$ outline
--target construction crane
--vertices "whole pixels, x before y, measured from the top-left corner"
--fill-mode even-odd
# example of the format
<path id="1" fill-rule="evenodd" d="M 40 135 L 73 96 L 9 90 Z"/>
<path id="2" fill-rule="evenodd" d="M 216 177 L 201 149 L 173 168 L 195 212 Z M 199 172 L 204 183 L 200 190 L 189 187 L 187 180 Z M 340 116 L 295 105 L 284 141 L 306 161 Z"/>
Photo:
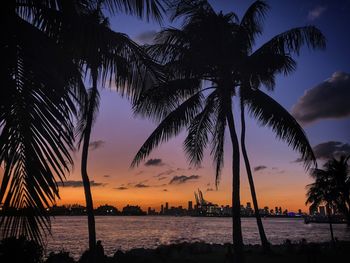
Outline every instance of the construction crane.
<path id="1" fill-rule="evenodd" d="M 195 191 L 194 193 L 197 205 L 200 206 L 204 206 L 208 204 L 208 202 L 204 199 L 202 191 L 199 188 L 198 190 L 198 195 Z"/>

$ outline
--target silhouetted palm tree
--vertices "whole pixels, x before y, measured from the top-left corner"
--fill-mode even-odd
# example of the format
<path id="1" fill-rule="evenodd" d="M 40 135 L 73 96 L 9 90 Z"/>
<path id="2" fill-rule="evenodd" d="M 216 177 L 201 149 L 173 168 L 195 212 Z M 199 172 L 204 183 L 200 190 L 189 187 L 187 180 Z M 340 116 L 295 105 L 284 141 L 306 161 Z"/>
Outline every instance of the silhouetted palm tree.
<path id="1" fill-rule="evenodd" d="M 349 226 L 350 220 L 350 175 L 348 163 L 350 156 L 341 156 L 338 161 L 335 157 L 324 164 L 324 169 L 315 169 L 311 172 L 311 176 L 315 179 L 315 182 L 307 186 L 307 197 L 306 204 L 311 204 L 311 207 L 316 208 L 323 203 L 327 206 L 327 210 L 329 218 L 330 228 L 332 241 L 334 241 L 330 209 L 335 208 L 346 217 Z"/>
<path id="2" fill-rule="evenodd" d="M 64 50 L 59 46 L 55 40 L 33 25 L 33 21 L 39 17 L 44 6 L 49 5 L 49 1 L 17 1 L 13 0 L 1 5 L 1 21 L 2 35 L 0 45 L 1 59 L 1 81 L 2 89 L 0 99 L 0 164 L 4 169 L 2 182 L 0 190 L 0 202 L 3 206 L 3 213 L 11 209 L 17 209 L 16 216 L 2 216 L 0 222 L 2 237 L 23 235 L 38 242 L 42 242 L 42 229 L 45 233 L 50 232 L 50 219 L 46 213 L 46 207 L 53 205 L 59 196 L 57 180 L 62 181 L 73 162 L 70 153 L 74 145 L 74 132 L 73 119 L 76 114 L 76 104 L 84 98 L 85 91 L 78 69 Z"/>
<path id="3" fill-rule="evenodd" d="M 240 104 L 241 110 L 241 144 L 242 152 L 247 172 L 257 223 L 262 244 L 265 250 L 269 250 L 269 245 L 264 230 L 260 215 L 252 173 L 250 164 L 245 144 L 245 136 L 246 132 L 245 119 L 245 94 L 245 89 L 257 90 L 264 84 L 269 90 L 273 90 L 275 85 L 275 76 L 279 73 L 287 75 L 295 69 L 296 62 L 292 58 L 292 53 L 299 54 L 300 47 L 305 44 L 311 48 L 323 48 L 325 45 L 324 37 L 312 27 L 296 28 L 291 29 L 273 38 L 267 42 L 260 48 L 252 52 L 256 37 L 262 33 L 262 24 L 265 14 L 269 7 L 264 1 L 255 1 L 249 8 L 239 23 L 240 26 L 239 33 L 241 40 L 246 42 L 246 56 L 240 57 L 240 78 L 241 96 Z M 289 126 L 293 126 L 294 131 L 285 126 L 279 126 L 275 131 L 279 133 L 285 132 L 286 136 L 280 136 L 295 148 L 299 148 L 307 167 L 309 167 L 310 161 L 315 161 L 309 143 L 297 122 L 276 102 L 268 98 L 267 102 L 277 106 L 275 114 L 276 118 L 280 118 L 280 123 L 289 122 Z M 263 123 L 273 127 L 277 124 L 266 123 L 266 119 Z M 270 107 L 271 105 L 266 104 L 264 107 Z M 292 138 L 287 137 L 293 134 Z M 283 47 L 283 43 L 288 44 Z M 261 119 L 258 114 L 257 118 Z M 275 48 L 280 46 L 282 48 Z M 249 94 L 255 96 L 254 94 Z"/>
<path id="4" fill-rule="evenodd" d="M 80 34 L 76 36 L 72 35 L 67 39 L 74 39 L 77 41 L 73 45 L 79 49 L 78 60 L 82 62 L 86 73 L 90 75 L 92 86 L 88 92 L 88 101 L 80 119 L 80 125 L 79 130 L 81 134 L 82 150 L 81 171 L 84 188 L 88 219 L 89 241 L 89 248 L 92 252 L 96 244 L 96 238 L 95 223 L 93 211 L 93 203 L 88 174 L 87 169 L 89 146 L 92 127 L 96 118 L 99 106 L 99 98 L 98 83 L 102 86 L 115 84 L 115 90 L 119 92 L 123 95 L 127 95 L 133 98 L 137 97 L 138 95 L 145 86 L 155 82 L 160 73 L 156 64 L 147 55 L 144 50 L 124 34 L 115 32 L 110 29 L 108 25 L 108 21 L 103 15 L 100 9 L 96 9 L 85 13 L 79 19 Z M 142 2 L 138 1 L 141 6 L 134 7 L 138 10 L 143 7 Z M 69 32 L 76 34 L 75 30 Z M 122 3 L 127 5 L 127 1 Z"/>
<path id="5" fill-rule="evenodd" d="M 278 137 L 286 141 L 301 153 L 307 166 L 314 160 L 312 149 L 302 129 L 291 115 L 274 100 L 258 89 L 261 83 L 273 88 L 275 73 L 288 72 L 294 68 L 294 60 L 289 56 L 289 52 L 297 52 L 304 43 L 314 48 L 324 46 L 324 37 L 315 27 L 306 27 L 293 29 L 277 36 L 252 53 L 255 37 L 261 33 L 260 20 L 267 5 L 259 1 L 253 4 L 240 22 L 234 13 L 216 13 L 206 1 L 181 1 L 174 9 L 173 18 L 185 15 L 184 22 L 181 30 L 172 28 L 163 30 L 156 39 L 156 44 L 149 48 L 150 53 L 164 65 L 169 75 L 168 81 L 144 93 L 134 108 L 136 112 L 162 121 L 143 145 L 135 157 L 132 165 L 136 165 L 141 161 L 160 143 L 179 133 L 183 127 L 188 126 L 188 135 L 185 140 L 184 145 L 190 163 L 197 165 L 202 161 L 204 149 L 207 145 L 211 134 L 212 155 L 216 164 L 216 183 L 219 182 L 224 155 L 223 151 L 224 137 L 226 124 L 229 128 L 233 152 L 233 194 L 232 198 L 233 208 L 233 241 L 238 259 L 242 258 L 242 249 L 243 245 L 240 218 L 239 177 L 239 148 L 232 109 L 232 97 L 238 94 L 239 86 L 242 106 L 247 105 L 251 112 L 262 124 L 272 127 Z M 242 138 L 245 160 L 248 161 L 244 143 L 244 109 L 242 110 L 243 132 Z M 260 221 L 259 229 L 264 245 L 268 244 Z M 254 185 L 250 174 L 250 184 L 254 195 Z M 258 213 L 258 207 L 256 202 L 255 207 Z"/>

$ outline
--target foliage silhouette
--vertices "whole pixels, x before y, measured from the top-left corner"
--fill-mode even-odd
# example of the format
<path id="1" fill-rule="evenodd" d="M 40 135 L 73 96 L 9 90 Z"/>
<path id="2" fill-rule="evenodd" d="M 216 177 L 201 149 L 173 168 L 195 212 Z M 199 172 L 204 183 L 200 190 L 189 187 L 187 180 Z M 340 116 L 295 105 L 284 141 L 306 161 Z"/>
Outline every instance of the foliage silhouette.
<path id="1" fill-rule="evenodd" d="M 326 205 L 329 218 L 331 237 L 332 241 L 334 241 L 331 212 L 332 209 L 336 209 L 345 216 L 348 226 L 350 222 L 350 175 L 348 162 L 350 157 L 342 155 L 338 160 L 335 158 L 331 159 L 324 164 L 324 169 L 316 169 L 312 170 L 311 175 L 315 182 L 311 184 L 307 185 L 307 197 L 306 204 L 311 204 L 311 208 L 317 208 L 322 204 Z"/>

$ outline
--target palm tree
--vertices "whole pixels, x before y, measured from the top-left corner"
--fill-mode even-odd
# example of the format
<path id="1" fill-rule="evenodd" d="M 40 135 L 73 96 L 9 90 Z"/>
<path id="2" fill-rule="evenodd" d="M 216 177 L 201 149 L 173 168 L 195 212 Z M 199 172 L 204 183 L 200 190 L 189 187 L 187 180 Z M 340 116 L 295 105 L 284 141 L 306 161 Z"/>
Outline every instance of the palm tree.
<path id="1" fill-rule="evenodd" d="M 333 158 L 324 164 L 324 169 L 316 169 L 312 170 L 311 175 L 315 180 L 314 183 L 307 185 L 307 197 L 306 204 L 311 204 L 311 207 L 316 208 L 323 203 L 326 205 L 328 212 L 330 226 L 331 240 L 334 241 L 331 217 L 330 208 L 335 208 L 344 215 L 349 226 L 350 222 L 350 175 L 348 163 L 350 156 L 346 156 L 342 155 L 339 159 Z"/>
<path id="2" fill-rule="evenodd" d="M 241 147 L 247 173 L 256 218 L 261 241 L 264 249 L 268 250 L 269 246 L 259 212 L 259 208 L 254 183 L 250 164 L 245 144 L 245 136 L 246 132 L 245 119 L 245 89 L 258 89 L 262 85 L 266 86 L 269 90 L 273 90 L 275 85 L 275 76 L 279 73 L 283 73 L 287 75 L 295 70 L 296 63 L 291 56 L 294 53 L 299 54 L 300 48 L 303 44 L 307 44 L 311 48 L 323 48 L 325 44 L 323 36 L 317 32 L 312 32 L 315 28 L 294 28 L 273 38 L 254 52 L 252 52 L 256 37 L 262 33 L 262 23 L 269 6 L 263 1 L 255 1 L 248 9 L 239 23 L 240 28 L 238 33 L 242 36 L 242 41 L 246 41 L 247 55 L 241 58 L 241 82 L 240 102 L 241 118 Z M 304 149 L 300 149 L 302 153 L 305 152 L 304 159 L 308 168 L 310 161 L 314 161 L 314 157 L 306 139 L 301 132 L 294 140 L 285 139 L 295 147 L 295 142 L 300 142 L 304 145 Z M 276 114 L 284 112 L 291 123 L 301 131 L 301 129 L 295 120 L 289 116 L 282 107 L 278 107 Z M 289 39 L 294 39 L 294 45 L 289 45 L 287 53 L 283 46 L 282 49 L 275 49 L 282 43 L 288 43 Z M 278 132 L 283 131 L 285 127 L 279 127 L 280 131 L 276 130 Z M 276 102 L 272 102 L 277 106 Z M 264 106 L 269 108 L 269 105 Z"/>
<path id="3" fill-rule="evenodd" d="M 152 84 L 160 74 L 157 66 L 146 54 L 143 49 L 130 39 L 124 34 L 114 32 L 109 28 L 108 21 L 103 15 L 100 8 L 90 10 L 82 15 L 77 25 L 80 29 L 81 34 L 64 36 L 70 41 L 74 48 L 78 46 L 77 58 L 83 65 L 85 72 L 90 75 L 91 79 L 92 85 L 88 92 L 88 101 L 80 119 L 80 124 L 79 131 L 81 136 L 82 148 L 81 171 L 86 203 L 88 219 L 89 245 L 90 251 L 94 251 L 96 243 L 96 235 L 92 196 L 87 168 L 90 138 L 94 121 L 97 115 L 99 104 L 99 99 L 98 82 L 103 87 L 107 81 L 109 86 L 114 82 L 116 91 L 124 95 L 128 95 L 133 98 L 137 97 L 139 92 L 147 85 Z M 137 12 L 142 9 L 142 6 L 135 6 Z M 148 5 L 154 1 L 146 1 Z M 78 32 L 75 30 L 66 32 Z M 126 1 L 121 3 L 127 5 Z M 142 1 L 137 3 L 142 4 Z"/>
<path id="4" fill-rule="evenodd" d="M 1 82 L 3 86 L 0 102 L 0 164 L 4 169 L 0 192 L 0 203 L 3 207 L 4 215 L 13 208 L 17 211 L 14 216 L 2 216 L 0 220 L 0 226 L 2 237 L 15 236 L 25 236 L 38 242 L 42 242 L 42 229 L 45 234 L 50 232 L 50 219 L 46 212 L 46 207 L 53 205 L 59 196 L 57 181 L 62 181 L 68 173 L 73 162 L 69 152 L 74 149 L 74 132 L 73 119 L 77 112 L 76 105 L 84 99 L 85 91 L 79 70 L 64 50 L 59 46 L 55 40 L 33 25 L 33 20 L 40 16 L 42 7 L 51 1 L 21 1 L 8 2 L 2 6 L 1 13 L 2 36 L 0 44 L 1 59 Z"/>
<path id="5" fill-rule="evenodd" d="M 240 86 L 241 105 L 247 105 L 253 116 L 257 118 L 261 124 L 270 126 L 280 138 L 300 152 L 307 167 L 315 159 L 310 145 L 302 129 L 291 115 L 278 103 L 258 89 L 261 83 L 273 87 L 275 73 L 288 72 L 294 69 L 294 61 L 288 54 L 292 52 L 298 52 L 303 43 L 315 48 L 324 46 L 324 38 L 317 28 L 311 27 L 296 28 L 276 36 L 252 54 L 255 37 L 261 33 L 259 20 L 267 6 L 261 0 L 253 4 L 240 22 L 234 13 L 216 13 L 206 1 L 183 1 L 174 8 L 173 18 L 186 14 L 181 30 L 172 28 L 163 30 L 157 37 L 157 43 L 149 49 L 150 53 L 163 64 L 168 72 L 169 78 L 167 82 L 145 92 L 134 108 L 136 112 L 162 121 L 142 146 L 134 158 L 132 165 L 137 165 L 160 143 L 179 133 L 183 127 L 188 126 L 188 135 L 185 140 L 184 147 L 191 164 L 198 165 L 203 159 L 203 150 L 207 145 L 211 134 L 212 155 L 216 165 L 216 183 L 218 184 L 223 164 L 223 147 L 226 124 L 229 128 L 233 152 L 233 193 L 232 197 L 233 209 L 233 241 L 237 257 L 241 259 L 243 243 L 240 222 L 239 178 L 239 151 L 232 110 L 233 96 L 237 95 Z M 245 128 L 243 114 L 242 137 L 244 155 L 248 170 L 249 164 L 244 142 Z M 260 221 L 260 232 L 262 241 L 268 244 Z M 253 195 L 255 194 L 252 176 L 248 174 Z M 257 201 L 254 208 L 258 212 Z"/>

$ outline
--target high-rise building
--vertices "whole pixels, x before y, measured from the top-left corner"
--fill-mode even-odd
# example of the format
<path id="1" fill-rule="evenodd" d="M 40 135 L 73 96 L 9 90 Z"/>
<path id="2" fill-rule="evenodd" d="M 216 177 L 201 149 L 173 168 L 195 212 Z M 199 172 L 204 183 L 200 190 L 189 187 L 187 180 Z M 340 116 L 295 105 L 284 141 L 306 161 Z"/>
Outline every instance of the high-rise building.
<path id="1" fill-rule="evenodd" d="M 164 214 L 164 207 L 162 203 L 161 207 L 160 214 Z"/>
<path id="2" fill-rule="evenodd" d="M 247 202 L 247 208 L 251 209 L 251 203 L 249 202 Z"/>
<path id="3" fill-rule="evenodd" d="M 165 211 L 166 213 L 169 209 L 169 205 L 167 201 L 165 204 Z"/>
<path id="4" fill-rule="evenodd" d="M 326 214 L 325 207 L 323 206 L 319 206 L 319 212 L 321 216 L 326 216 Z"/>
<path id="5" fill-rule="evenodd" d="M 188 201 L 188 211 L 192 211 L 193 209 L 193 205 L 192 201 Z"/>

